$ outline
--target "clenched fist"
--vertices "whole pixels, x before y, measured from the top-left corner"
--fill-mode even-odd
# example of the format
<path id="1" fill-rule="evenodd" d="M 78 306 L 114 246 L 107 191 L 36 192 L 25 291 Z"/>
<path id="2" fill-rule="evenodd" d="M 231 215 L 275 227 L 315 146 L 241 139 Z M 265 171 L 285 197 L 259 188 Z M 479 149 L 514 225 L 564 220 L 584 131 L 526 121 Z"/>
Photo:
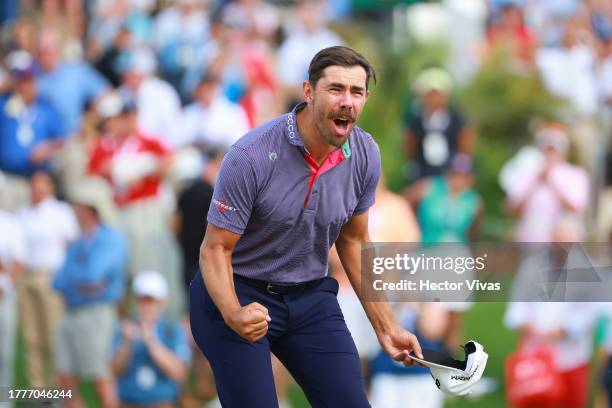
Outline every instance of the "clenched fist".
<path id="1" fill-rule="evenodd" d="M 255 342 L 259 340 L 267 334 L 268 329 L 268 325 L 271 319 L 268 313 L 268 309 L 257 302 L 252 303 L 242 307 L 224 317 L 226 323 L 239 335 L 248 341 Z"/>

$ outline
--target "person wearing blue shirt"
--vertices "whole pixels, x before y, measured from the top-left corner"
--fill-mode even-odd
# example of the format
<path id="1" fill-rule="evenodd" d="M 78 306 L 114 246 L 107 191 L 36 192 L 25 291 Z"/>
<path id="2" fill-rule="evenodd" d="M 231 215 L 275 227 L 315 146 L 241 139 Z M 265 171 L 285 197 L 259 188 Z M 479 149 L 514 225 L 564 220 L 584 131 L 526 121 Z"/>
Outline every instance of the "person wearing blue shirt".
<path id="1" fill-rule="evenodd" d="M 84 182 L 75 188 L 70 197 L 81 229 L 81 235 L 69 246 L 64 264 L 54 277 L 53 286 L 63 297 L 67 310 L 58 328 L 55 347 L 55 361 L 58 377 L 58 386 L 63 389 L 72 389 L 72 399 L 65 402 L 67 408 L 82 407 L 82 400 L 78 392 L 79 380 L 93 381 L 95 388 L 104 408 L 117 408 L 118 402 L 113 378 L 110 368 L 113 332 L 116 323 L 117 305 L 122 298 L 127 262 L 127 247 L 126 240 L 120 232 L 104 224 L 101 219 L 107 214 L 106 205 L 112 198 L 103 190 L 99 190 L 93 182 Z"/>
<path id="2" fill-rule="evenodd" d="M 38 58 L 42 68 L 42 72 L 38 79 L 38 84 L 41 96 L 47 99 L 58 111 L 65 124 L 68 135 L 73 135 L 79 130 L 86 104 L 99 98 L 109 85 L 105 78 L 89 64 L 85 62 L 69 62 L 61 60 L 60 47 L 56 33 L 46 32 L 41 35 Z"/>
<path id="3" fill-rule="evenodd" d="M 10 54 L 7 58 L 14 84 L 12 92 L 0 96 L 0 171 L 12 176 L 28 177 L 38 170 L 47 170 L 50 158 L 60 150 L 65 133 L 62 122 L 58 114 L 53 107 L 39 96 L 35 77 L 37 70 L 32 56 L 25 51 L 17 51 Z"/>
<path id="4" fill-rule="evenodd" d="M 180 387 L 187 377 L 191 351 L 182 325 L 162 317 L 168 295 L 168 285 L 163 275 L 154 271 L 145 271 L 136 275 L 133 284 L 133 291 L 136 298 L 137 315 L 133 318 L 126 320 L 115 330 L 114 355 L 112 367 L 118 382 L 119 398 L 124 408 L 133 406 L 163 408 L 176 406 L 180 395 Z"/>

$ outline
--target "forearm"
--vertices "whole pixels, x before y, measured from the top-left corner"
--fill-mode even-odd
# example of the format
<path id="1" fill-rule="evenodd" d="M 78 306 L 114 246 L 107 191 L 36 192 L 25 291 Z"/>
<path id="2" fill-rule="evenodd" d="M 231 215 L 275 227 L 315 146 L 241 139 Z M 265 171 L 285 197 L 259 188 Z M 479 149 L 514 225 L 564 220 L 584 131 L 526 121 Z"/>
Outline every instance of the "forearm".
<path id="1" fill-rule="evenodd" d="M 389 331 L 396 323 L 395 319 L 389 304 L 385 301 L 366 301 L 363 292 L 362 281 L 364 277 L 361 270 L 361 253 L 362 243 L 368 242 L 369 238 L 365 240 L 337 240 L 336 246 L 340 259 L 347 276 L 360 300 L 366 314 L 377 334 Z"/>
<path id="2" fill-rule="evenodd" d="M 111 363 L 111 368 L 113 372 L 116 376 L 120 376 L 126 369 L 128 365 L 129 361 L 131 357 L 132 345 L 131 341 L 124 339 L 121 344 L 119 349 L 113 359 Z"/>
<path id="3" fill-rule="evenodd" d="M 164 374 L 173 380 L 180 383 L 184 381 L 187 375 L 187 371 L 185 363 L 181 360 L 169 349 L 157 340 L 149 342 L 148 346 L 151 356 L 155 363 Z"/>
<path id="4" fill-rule="evenodd" d="M 200 253 L 200 265 L 205 285 L 210 296 L 224 318 L 230 314 L 240 309 L 241 307 L 235 291 L 233 277 L 233 271 L 231 263 L 231 250 L 226 249 L 222 244 L 207 244 L 205 240 L 202 246 Z"/>

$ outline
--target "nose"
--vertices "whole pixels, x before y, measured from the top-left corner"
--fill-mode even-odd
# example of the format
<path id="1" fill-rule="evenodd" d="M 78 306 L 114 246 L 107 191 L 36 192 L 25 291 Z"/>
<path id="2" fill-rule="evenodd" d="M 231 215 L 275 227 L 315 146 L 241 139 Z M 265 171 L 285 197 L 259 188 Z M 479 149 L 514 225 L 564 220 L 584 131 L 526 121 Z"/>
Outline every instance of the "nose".
<path id="1" fill-rule="evenodd" d="M 341 108 L 346 109 L 351 109 L 352 107 L 352 100 L 350 90 L 347 90 L 347 91 L 343 93 L 341 98 L 340 103 Z"/>

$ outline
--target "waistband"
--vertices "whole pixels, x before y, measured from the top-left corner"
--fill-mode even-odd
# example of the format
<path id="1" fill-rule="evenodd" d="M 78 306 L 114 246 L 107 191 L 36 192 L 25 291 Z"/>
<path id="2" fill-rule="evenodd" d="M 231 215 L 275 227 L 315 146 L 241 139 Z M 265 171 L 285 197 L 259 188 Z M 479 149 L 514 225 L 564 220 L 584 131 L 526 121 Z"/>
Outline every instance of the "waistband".
<path id="1" fill-rule="evenodd" d="M 278 283 L 268 282 L 251 278 L 248 278 L 240 275 L 234 274 L 234 280 L 238 281 L 247 285 L 261 290 L 271 294 L 282 295 L 289 295 L 303 292 L 309 289 L 313 289 L 321 284 L 324 278 L 300 283 Z"/>

